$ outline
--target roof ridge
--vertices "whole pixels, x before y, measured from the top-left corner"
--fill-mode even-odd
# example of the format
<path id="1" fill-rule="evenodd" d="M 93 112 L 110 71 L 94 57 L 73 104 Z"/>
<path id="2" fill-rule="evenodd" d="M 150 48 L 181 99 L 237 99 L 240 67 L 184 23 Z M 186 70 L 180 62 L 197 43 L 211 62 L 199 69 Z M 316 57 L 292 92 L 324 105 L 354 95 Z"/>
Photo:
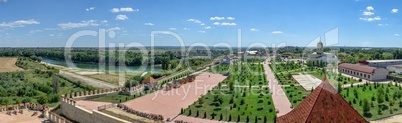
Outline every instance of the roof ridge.
<path id="1" fill-rule="evenodd" d="M 322 82 L 321 84 L 322 86 L 319 91 L 319 94 L 315 97 L 313 107 L 312 105 L 308 113 L 309 115 L 308 116 L 304 121 L 304 123 L 306 123 L 309 118 L 310 117 L 312 113 L 311 113 L 315 106 L 317 102 L 318 97 L 320 96 L 323 89 L 324 84 Z M 318 88 L 320 86 L 319 84 Z"/>

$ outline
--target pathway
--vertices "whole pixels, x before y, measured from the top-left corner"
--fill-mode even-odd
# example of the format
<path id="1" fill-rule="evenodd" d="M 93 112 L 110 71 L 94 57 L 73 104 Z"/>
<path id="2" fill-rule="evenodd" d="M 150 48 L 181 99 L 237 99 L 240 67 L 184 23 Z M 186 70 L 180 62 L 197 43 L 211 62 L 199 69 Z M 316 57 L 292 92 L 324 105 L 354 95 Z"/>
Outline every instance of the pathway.
<path id="1" fill-rule="evenodd" d="M 289 101 L 289 100 L 281 87 L 275 78 L 274 74 L 271 69 L 268 65 L 270 62 L 270 58 L 268 57 L 265 62 L 263 66 L 265 71 L 266 77 L 269 81 L 269 86 L 272 93 L 272 98 L 274 103 L 275 109 L 277 109 L 279 112 L 277 114 L 278 117 L 286 114 L 292 110 L 291 108 L 291 104 Z"/>
<path id="2" fill-rule="evenodd" d="M 182 108 L 186 108 L 193 103 L 198 100 L 201 96 L 206 94 L 210 90 L 214 87 L 220 82 L 224 80 L 226 77 L 219 74 L 204 73 L 197 76 L 195 81 L 190 83 L 185 84 L 178 88 L 167 91 L 163 90 L 159 90 L 151 94 L 146 95 L 133 100 L 122 103 L 135 110 L 143 112 L 162 115 L 165 119 L 169 118 L 171 119 L 177 116 L 180 112 Z"/>
<path id="3" fill-rule="evenodd" d="M 93 87 L 100 88 L 114 88 L 118 86 L 116 85 L 114 85 L 107 83 L 106 82 L 94 79 L 80 75 L 79 75 L 72 73 L 64 71 L 61 71 L 59 72 L 60 76 L 64 77 L 70 80 L 82 82 L 87 84 Z"/>

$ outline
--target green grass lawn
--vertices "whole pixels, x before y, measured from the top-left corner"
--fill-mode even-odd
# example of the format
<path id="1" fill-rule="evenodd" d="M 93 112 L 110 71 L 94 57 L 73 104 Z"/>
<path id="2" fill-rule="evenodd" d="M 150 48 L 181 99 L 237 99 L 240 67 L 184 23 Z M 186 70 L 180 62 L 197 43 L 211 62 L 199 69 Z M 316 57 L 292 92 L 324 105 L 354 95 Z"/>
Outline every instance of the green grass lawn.
<path id="1" fill-rule="evenodd" d="M 272 99 L 269 93 L 269 88 L 259 89 L 254 89 L 250 90 L 247 88 L 235 88 L 240 91 L 232 92 L 228 90 L 220 90 L 216 88 L 210 92 L 202 97 L 197 101 L 191 105 L 184 111 L 184 115 L 201 118 L 234 122 L 247 122 L 247 116 L 250 122 L 256 122 L 263 123 L 265 118 L 267 122 L 272 122 L 276 114 Z M 238 117 L 240 117 L 240 121 L 238 121 Z"/>
<path id="2" fill-rule="evenodd" d="M 91 101 L 103 102 L 118 103 L 125 102 L 131 100 L 145 95 L 148 94 L 153 93 L 150 91 L 144 91 L 144 93 L 135 94 L 130 96 L 126 95 L 121 95 L 117 93 L 109 94 L 108 94 L 104 96 L 88 100 Z"/>
<path id="3" fill-rule="evenodd" d="M 288 87 L 283 87 L 284 90 L 287 96 L 293 107 L 297 107 L 304 99 L 305 98 L 311 93 L 311 91 L 307 91 L 301 86 L 286 86 Z"/>
<path id="4" fill-rule="evenodd" d="M 260 85 L 267 85 L 267 81 L 264 74 L 263 70 L 263 66 L 260 64 L 234 64 L 229 73 L 229 77 L 225 79 L 222 83 L 229 85 L 224 88 L 220 89 L 219 85 L 184 110 L 183 114 L 194 117 L 225 121 L 234 122 L 273 122 L 274 118 L 276 114 L 271 95 L 269 93 L 269 88 L 261 88 Z M 224 65 L 218 65 L 216 70 L 222 70 L 220 72 L 224 70 L 228 70 L 228 66 Z M 234 87 L 236 85 L 241 85 L 246 87 Z M 234 84 L 232 91 L 231 88 L 231 84 Z"/>
<path id="5" fill-rule="evenodd" d="M 345 88 L 341 91 L 341 95 L 363 116 L 368 120 L 372 120 L 387 117 L 395 114 L 399 114 L 402 113 L 402 103 L 401 99 L 402 95 L 402 91 L 401 88 L 394 85 L 384 84 L 379 84 L 376 89 L 375 84 L 368 84 L 370 85 L 365 85 L 355 86 L 347 88 Z M 370 108 L 370 112 L 366 115 L 364 115 L 363 110 L 363 101 L 364 99 L 368 100 L 368 103 Z M 384 100 L 380 105 L 379 101 L 379 98 L 381 98 L 380 100 Z M 381 112 L 379 112 L 379 109 L 381 109 Z"/>

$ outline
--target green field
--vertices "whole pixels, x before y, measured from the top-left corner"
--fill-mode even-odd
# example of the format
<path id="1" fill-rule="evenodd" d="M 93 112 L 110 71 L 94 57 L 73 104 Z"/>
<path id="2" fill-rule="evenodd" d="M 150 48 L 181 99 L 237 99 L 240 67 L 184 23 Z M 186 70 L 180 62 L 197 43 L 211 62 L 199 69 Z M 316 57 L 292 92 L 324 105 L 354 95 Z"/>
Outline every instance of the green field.
<path id="1" fill-rule="evenodd" d="M 260 64 L 245 64 L 241 65 L 234 65 L 233 71 L 229 72 L 229 77 L 225 79 L 222 83 L 228 86 L 223 86 L 219 85 L 188 107 L 189 108 L 184 109 L 183 114 L 189 116 L 217 120 L 232 122 L 273 122 L 276 114 L 271 95 L 269 93 L 269 88 L 260 86 L 263 85 L 267 85 L 265 75 L 255 75 L 251 72 L 259 73 L 263 73 L 263 66 Z M 220 70 L 224 70 L 227 65 L 220 65 L 216 67 Z M 240 82 L 247 79 L 250 80 L 247 85 L 246 82 Z M 251 71 L 246 70 L 249 67 Z M 236 81 L 241 81 L 237 84 Z"/>
<path id="2" fill-rule="evenodd" d="M 367 119 L 371 120 L 386 117 L 393 115 L 402 113 L 402 92 L 401 87 L 389 84 L 366 84 L 364 85 L 360 85 L 342 89 L 341 94 L 359 113 Z M 367 104 L 366 108 L 369 108 L 367 113 L 364 113 L 365 101 L 363 100 L 367 100 Z"/>

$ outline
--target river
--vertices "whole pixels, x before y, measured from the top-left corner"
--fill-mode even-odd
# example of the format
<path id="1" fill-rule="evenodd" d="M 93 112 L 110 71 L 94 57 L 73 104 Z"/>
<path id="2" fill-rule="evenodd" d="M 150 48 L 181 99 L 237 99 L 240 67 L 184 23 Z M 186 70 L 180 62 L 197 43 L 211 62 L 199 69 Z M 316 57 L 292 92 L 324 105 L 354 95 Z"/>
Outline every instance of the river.
<path id="1" fill-rule="evenodd" d="M 141 72 L 148 72 L 152 71 L 152 67 L 150 66 L 143 66 L 141 69 L 141 66 L 127 66 L 123 67 L 117 66 L 113 66 L 115 67 L 114 70 L 110 70 L 115 72 L 119 71 L 132 72 L 138 73 L 137 72 L 143 73 Z M 98 66 L 100 65 L 93 63 L 94 64 L 88 63 L 74 63 L 74 64 L 77 68 L 92 71 L 98 71 L 99 67 Z M 43 62 L 50 64 L 52 64 L 66 67 L 70 68 L 72 68 L 67 65 L 66 61 L 62 60 L 56 60 L 44 58 L 42 61 Z M 160 65 L 156 65 L 155 67 L 154 65 L 153 71 L 159 72 L 162 69 Z M 109 66 L 107 64 L 105 67 L 106 70 L 109 70 Z M 119 69 L 121 68 L 122 70 Z"/>

